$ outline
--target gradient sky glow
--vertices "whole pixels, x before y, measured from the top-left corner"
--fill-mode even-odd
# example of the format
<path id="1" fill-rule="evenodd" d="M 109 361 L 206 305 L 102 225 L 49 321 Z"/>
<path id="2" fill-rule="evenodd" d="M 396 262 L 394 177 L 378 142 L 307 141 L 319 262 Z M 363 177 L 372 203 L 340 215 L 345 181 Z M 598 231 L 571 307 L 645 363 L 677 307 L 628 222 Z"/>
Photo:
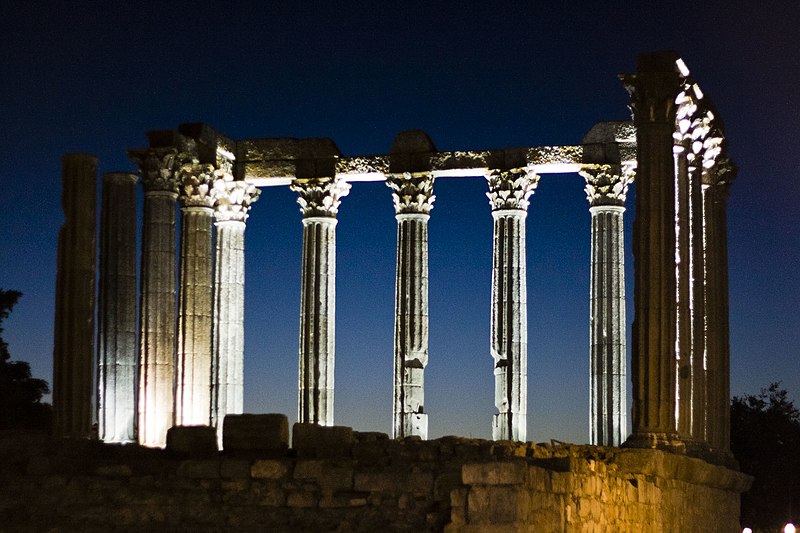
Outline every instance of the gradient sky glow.
<path id="1" fill-rule="evenodd" d="M 146 145 L 145 131 L 204 121 L 234 139 L 257 137 L 331 137 L 345 155 L 387 153 L 397 131 L 423 128 L 441 151 L 577 143 L 595 122 L 628 118 L 628 96 L 615 75 L 634 70 L 638 52 L 673 49 L 682 55 L 704 92 L 713 98 L 725 122 L 732 157 L 741 168 L 729 202 L 730 289 L 732 394 L 749 393 L 780 379 L 796 401 L 800 396 L 800 73 L 800 7 L 795 0 L 760 2 L 564 3 L 411 2 L 329 2 L 297 7 L 288 2 L 32 2 L 5 10 L 0 20 L 0 269 L 0 287 L 25 293 L 5 327 L 12 358 L 30 361 L 35 375 L 51 379 L 56 246 L 60 223 L 60 157 L 66 151 L 90 152 L 99 156 L 99 171 L 134 170 L 125 150 Z M 578 175 L 543 175 L 528 215 L 529 440 L 588 441 L 589 211 Z M 488 352 L 492 221 L 483 179 L 438 179 L 430 225 L 430 361 L 426 371 L 426 405 L 432 437 L 455 434 L 489 437 L 493 402 L 492 360 Z M 388 188 L 383 183 L 356 183 L 339 210 L 337 275 L 336 422 L 363 430 L 391 431 L 392 341 L 396 225 Z M 248 412 L 283 412 L 296 419 L 301 227 L 296 195 L 284 187 L 264 189 L 247 225 L 245 407 Z M 626 214 L 628 320 L 633 319 L 630 240 L 632 193 Z"/>

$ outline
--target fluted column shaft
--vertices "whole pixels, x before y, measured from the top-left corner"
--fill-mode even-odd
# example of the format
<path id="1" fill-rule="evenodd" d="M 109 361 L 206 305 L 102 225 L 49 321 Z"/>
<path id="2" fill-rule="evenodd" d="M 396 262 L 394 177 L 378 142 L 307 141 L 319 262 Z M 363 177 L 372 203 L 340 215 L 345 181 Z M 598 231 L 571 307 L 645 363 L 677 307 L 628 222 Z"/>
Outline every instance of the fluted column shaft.
<path id="1" fill-rule="evenodd" d="M 707 321 L 707 367 L 708 441 L 711 447 L 722 452 L 730 451 L 730 390 L 729 375 L 730 369 L 728 291 L 727 222 L 726 210 L 729 183 L 736 171 L 725 167 L 719 171 L 721 178 L 719 182 L 705 188 L 705 211 L 704 237 L 706 248 L 706 283 L 705 302 Z"/>
<path id="2" fill-rule="evenodd" d="M 225 414 L 243 413 L 243 374 L 244 334 L 243 316 L 244 308 L 244 243 L 245 223 L 241 221 L 215 221 L 216 234 L 214 301 L 214 319 L 213 339 L 215 358 L 218 363 L 218 372 L 215 392 L 217 399 L 213 422 L 221 435 L 223 421 Z"/>
<path id="3" fill-rule="evenodd" d="M 100 264 L 98 307 L 98 364 L 97 385 L 98 431 L 100 439 L 107 442 L 131 442 L 135 440 L 136 398 L 136 249 L 136 175 L 127 173 L 106 173 L 103 178 L 103 188 L 101 214 Z"/>
<path id="4" fill-rule="evenodd" d="M 675 228 L 676 325 L 676 382 L 677 392 L 676 415 L 676 429 L 680 437 L 684 439 L 690 438 L 692 430 L 694 395 L 692 336 L 691 294 L 692 288 L 691 263 L 690 200 L 688 164 L 684 153 L 677 153 L 675 157 L 675 187 L 676 203 Z"/>
<path id="5" fill-rule="evenodd" d="M 303 215 L 303 237 L 299 349 L 299 377 L 298 422 L 331 426 L 334 422 L 335 308 L 336 246 L 336 216 L 341 198 L 349 192 L 350 185 L 343 180 L 328 178 L 296 180 L 291 187 L 300 194 L 298 199 Z"/>
<path id="6" fill-rule="evenodd" d="M 62 160 L 62 204 L 65 220 L 59 233 L 54 336 L 53 404 L 54 416 L 54 433 L 59 436 L 78 438 L 91 437 L 92 414 L 95 282 L 96 176 L 97 158 L 88 154 L 66 154 Z"/>
<path id="7" fill-rule="evenodd" d="M 634 303 L 635 309 L 632 337 L 633 433 L 627 442 L 633 446 L 652 447 L 666 447 L 681 446 L 676 437 L 675 400 L 676 396 L 675 371 L 676 366 L 675 237 L 675 172 L 673 154 L 673 135 L 675 124 L 675 101 L 680 82 L 673 57 L 664 57 L 669 54 L 640 55 L 637 74 L 624 77 L 627 88 L 631 92 L 637 138 L 637 160 L 636 213 L 633 244 L 635 283 Z"/>
<path id="8" fill-rule="evenodd" d="M 493 226 L 493 253 L 490 351 L 494 361 L 495 389 L 495 404 L 498 411 L 493 418 L 493 439 L 525 441 L 527 437 L 527 295 L 525 221 L 527 214 L 528 200 L 538 183 L 538 176 L 526 169 L 516 169 L 507 171 L 494 171 L 488 176 L 490 204 L 492 208 Z"/>
<path id="9" fill-rule="evenodd" d="M 589 408 L 590 443 L 596 445 L 619 446 L 627 436 L 627 401 L 625 284 L 624 267 L 624 204 L 629 183 L 632 179 L 632 172 L 608 165 L 599 165 L 595 168 L 582 170 L 581 174 L 586 180 L 586 193 L 590 204 L 591 222 L 590 334 L 590 375 Z"/>
<path id="10" fill-rule="evenodd" d="M 209 194 L 213 169 L 210 165 L 186 165 L 181 168 L 181 196 L 180 289 L 179 294 L 175 413 L 175 425 L 210 425 L 212 409 L 212 350 L 211 343 L 212 321 L 212 243 L 213 201 Z"/>
<path id="11" fill-rule="evenodd" d="M 141 171 L 144 194 L 142 232 L 139 323 L 138 402 L 138 443 L 148 446 L 165 446 L 167 429 L 173 425 L 174 407 L 176 288 L 175 266 L 176 262 L 176 207 L 178 192 L 175 164 L 176 156 L 175 149 L 149 149 L 130 152 L 131 158 L 137 161 Z"/>
<path id="12" fill-rule="evenodd" d="M 253 186 L 241 181 L 232 181 L 232 176 L 228 174 L 222 179 L 218 179 L 214 182 L 216 242 L 214 271 L 213 326 L 213 351 L 216 371 L 213 392 L 215 396 L 212 424 L 216 426 L 220 445 L 221 444 L 224 418 L 226 414 L 239 414 L 243 412 L 244 357 L 244 336 L 245 224 L 251 204 L 259 197 L 259 191 Z"/>
<path id="13" fill-rule="evenodd" d="M 689 209 L 691 283 L 690 299 L 691 307 L 692 398 L 692 422 L 690 433 L 692 439 L 698 442 L 707 442 L 707 355 L 706 350 L 705 271 L 704 220 L 704 204 L 701 179 L 699 168 L 692 168 L 690 172 L 689 195 L 690 202 Z"/>
<path id="14" fill-rule="evenodd" d="M 405 173 L 387 176 L 387 185 L 392 189 L 397 222 L 397 249 L 394 338 L 393 437 L 400 438 L 414 435 L 426 439 L 428 431 L 428 416 L 424 411 L 424 373 L 428 360 L 428 279 L 428 229 L 429 213 L 435 198 L 432 194 L 434 178 L 428 173 Z"/>

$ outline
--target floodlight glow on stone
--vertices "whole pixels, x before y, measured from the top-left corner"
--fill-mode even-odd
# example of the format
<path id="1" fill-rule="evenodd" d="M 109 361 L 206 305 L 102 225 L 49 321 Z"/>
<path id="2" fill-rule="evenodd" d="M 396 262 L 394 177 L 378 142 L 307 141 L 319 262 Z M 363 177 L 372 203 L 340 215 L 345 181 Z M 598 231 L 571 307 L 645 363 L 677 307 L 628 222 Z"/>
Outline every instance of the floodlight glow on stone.
<path id="1" fill-rule="evenodd" d="M 682 58 L 678 58 L 675 63 L 678 69 L 682 76 L 687 77 L 690 75 L 690 71 L 685 63 Z"/>

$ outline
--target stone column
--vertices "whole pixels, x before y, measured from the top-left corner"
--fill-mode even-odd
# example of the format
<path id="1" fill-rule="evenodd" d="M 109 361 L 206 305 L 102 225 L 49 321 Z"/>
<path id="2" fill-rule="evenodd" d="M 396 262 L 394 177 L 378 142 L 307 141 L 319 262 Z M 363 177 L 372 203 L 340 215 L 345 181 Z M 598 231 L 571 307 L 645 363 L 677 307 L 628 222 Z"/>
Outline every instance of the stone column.
<path id="1" fill-rule="evenodd" d="M 693 405 L 696 403 L 693 374 L 695 370 L 693 362 L 694 358 L 692 339 L 692 251 L 690 209 L 691 204 L 690 189 L 690 171 L 684 147 L 679 143 L 673 148 L 675 163 L 675 182 L 676 208 L 675 223 L 675 242 L 676 324 L 675 328 L 676 340 L 676 386 L 677 390 L 676 409 L 676 429 L 680 437 L 685 441 L 691 440 L 693 421 Z"/>
<path id="2" fill-rule="evenodd" d="M 635 278 L 634 297 L 635 311 L 632 336 L 633 433 L 626 442 L 631 446 L 680 448 L 681 444 L 676 435 L 675 401 L 676 397 L 675 372 L 676 364 L 675 201 L 675 171 L 673 155 L 673 136 L 676 118 L 675 101 L 681 83 L 675 63 L 677 57 L 670 52 L 639 55 L 637 74 L 624 76 L 623 80 L 630 93 L 637 138 L 637 168 L 633 249 Z"/>
<path id="3" fill-rule="evenodd" d="M 723 453 L 730 452 L 730 394 L 729 375 L 730 371 L 729 334 L 727 226 L 726 210 L 727 206 L 728 190 L 737 170 L 734 164 L 727 159 L 723 159 L 704 176 L 704 236 L 706 255 L 705 271 L 706 277 L 705 305 L 707 320 L 707 393 L 708 415 L 707 428 L 708 442 L 711 447 Z"/>
<path id="4" fill-rule="evenodd" d="M 296 179 L 290 188 L 300 194 L 298 199 L 303 217 L 303 237 L 299 355 L 299 384 L 298 421 L 302 423 L 312 423 L 329 426 L 334 424 L 335 304 L 336 217 L 342 198 L 349 193 L 350 185 L 342 179 L 334 178 Z"/>
<path id="5" fill-rule="evenodd" d="M 135 442 L 136 398 L 136 221 L 136 191 L 137 175 L 122 172 L 104 174 L 101 213 L 100 266 L 98 304 L 98 364 L 97 385 L 98 431 L 100 439 L 107 442 Z"/>
<path id="6" fill-rule="evenodd" d="M 487 195 L 490 201 L 494 223 L 493 236 L 492 302 L 491 313 L 491 336 L 490 347 L 495 366 L 495 402 L 498 412 L 493 418 L 493 439 L 525 441 L 527 436 L 527 306 L 525 221 L 527 214 L 528 200 L 538 184 L 538 175 L 526 168 L 507 170 L 493 170 L 487 177 L 489 188 Z"/>
<path id="7" fill-rule="evenodd" d="M 92 433 L 92 407 L 95 283 L 96 209 L 96 157 L 88 154 L 66 154 L 62 159 L 62 204 L 65 220 L 59 233 L 55 310 L 53 392 L 54 432 L 58 437 L 89 438 Z"/>
<path id="8" fill-rule="evenodd" d="M 629 170 L 622 172 L 618 165 L 597 165 L 579 172 L 586 181 L 585 189 L 590 206 L 591 220 L 590 339 L 590 372 L 589 411 L 590 443 L 594 445 L 619 446 L 627 436 L 627 403 L 625 281 L 624 270 L 624 206 L 628 187 L 633 178 L 633 172 Z"/>
<path id="9" fill-rule="evenodd" d="M 213 200 L 210 191 L 214 176 L 214 166 L 196 163 L 184 164 L 180 169 L 181 235 L 180 278 L 176 380 L 175 395 L 175 425 L 210 425 L 212 408 L 212 349 L 211 345 L 212 323 L 212 242 Z"/>
<path id="10" fill-rule="evenodd" d="M 173 425 L 174 411 L 175 344 L 176 252 L 176 205 L 178 194 L 176 171 L 177 150 L 166 148 L 133 150 L 128 153 L 137 163 L 141 171 L 144 194 L 142 232 L 139 324 L 138 403 L 138 442 L 146 446 L 165 446 L 167 430 Z"/>
<path id="11" fill-rule="evenodd" d="M 396 439 L 414 435 L 427 440 L 428 419 L 424 409 L 424 372 L 428 359 L 428 222 L 435 197 L 432 193 L 434 178 L 430 173 L 405 173 L 388 175 L 386 183 L 392 191 L 397 223 L 397 249 L 394 338 L 393 434 Z"/>
<path id="12" fill-rule="evenodd" d="M 254 186 L 242 181 L 234 181 L 231 173 L 225 173 L 214 181 L 213 195 L 215 202 L 216 251 L 215 255 L 213 301 L 213 352 L 216 370 L 214 388 L 215 406 L 211 422 L 216 426 L 220 445 L 222 441 L 223 420 L 226 414 L 242 414 L 243 407 L 244 320 L 244 270 L 245 266 L 244 243 L 245 224 L 252 204 L 258 199 L 260 191 Z"/>

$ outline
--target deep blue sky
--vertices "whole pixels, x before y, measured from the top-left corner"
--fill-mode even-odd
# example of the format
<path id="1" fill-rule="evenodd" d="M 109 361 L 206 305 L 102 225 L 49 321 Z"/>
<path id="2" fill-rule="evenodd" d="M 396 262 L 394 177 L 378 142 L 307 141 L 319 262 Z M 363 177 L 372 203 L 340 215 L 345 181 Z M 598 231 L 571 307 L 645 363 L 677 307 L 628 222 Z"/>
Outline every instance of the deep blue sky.
<path id="1" fill-rule="evenodd" d="M 725 120 L 733 159 L 741 166 L 729 207 L 732 394 L 748 393 L 779 379 L 797 400 L 800 389 L 800 200 L 800 74 L 800 7 L 795 0 L 765 2 L 539 3 L 331 2 L 299 8 L 288 2 L 34 2 L 5 7 L 0 22 L 0 286 L 25 293 L 5 328 L 13 357 L 30 361 L 36 375 L 50 379 L 57 232 L 60 225 L 60 156 L 67 151 L 97 153 L 101 172 L 133 169 L 125 149 L 146 145 L 145 131 L 203 120 L 233 138 L 331 136 L 344 154 L 385 153 L 397 131 L 421 127 L 443 150 L 577 143 L 594 122 L 627 118 L 627 96 L 615 74 L 634 70 L 637 52 L 672 48 L 681 53 L 705 92 L 713 97 Z M 528 221 L 529 373 L 529 440 L 587 441 L 589 214 L 578 175 L 544 175 L 530 206 Z M 488 349 L 491 248 L 491 219 L 483 179 L 440 179 L 435 186 L 436 201 L 430 224 L 430 360 L 425 379 L 431 435 L 456 434 L 489 437 L 493 402 L 492 362 Z M 390 431 L 395 225 L 389 192 L 382 183 L 356 184 L 341 206 L 338 233 L 336 421 L 360 429 Z M 296 413 L 297 348 L 301 223 L 294 193 L 278 188 L 265 190 L 247 225 L 246 411 Z M 628 249 L 628 298 L 634 296 Z M 627 240 L 633 216 L 629 208 Z"/>

